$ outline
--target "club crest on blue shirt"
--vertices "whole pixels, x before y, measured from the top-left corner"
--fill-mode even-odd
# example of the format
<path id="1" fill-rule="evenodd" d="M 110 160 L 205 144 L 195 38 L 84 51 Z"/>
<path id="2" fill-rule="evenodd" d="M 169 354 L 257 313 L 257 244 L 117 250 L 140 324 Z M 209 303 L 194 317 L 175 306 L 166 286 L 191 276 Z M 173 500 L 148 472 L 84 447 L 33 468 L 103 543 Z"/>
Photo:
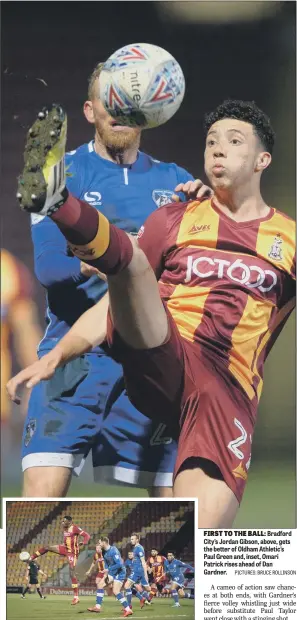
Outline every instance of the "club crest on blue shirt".
<path id="1" fill-rule="evenodd" d="M 152 191 L 152 197 L 154 201 L 158 208 L 159 208 L 174 201 L 174 192 L 169 190 L 156 190 L 158 189 Z"/>

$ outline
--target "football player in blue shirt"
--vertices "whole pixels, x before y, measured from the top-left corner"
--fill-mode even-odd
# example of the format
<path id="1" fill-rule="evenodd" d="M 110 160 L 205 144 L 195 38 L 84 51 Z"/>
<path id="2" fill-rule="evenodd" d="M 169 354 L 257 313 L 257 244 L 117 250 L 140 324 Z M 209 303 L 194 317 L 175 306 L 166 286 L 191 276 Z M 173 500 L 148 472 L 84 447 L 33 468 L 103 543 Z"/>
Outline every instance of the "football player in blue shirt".
<path id="1" fill-rule="evenodd" d="M 133 559 L 133 555 L 134 557 L 133 551 L 130 551 L 129 550 L 127 559 L 126 559 L 124 564 L 126 568 L 127 574 L 128 577 L 131 573 L 132 571 Z"/>
<path id="2" fill-rule="evenodd" d="M 175 558 L 174 552 L 167 552 L 167 559 L 164 563 L 164 567 L 166 575 L 170 578 L 171 582 L 170 587 L 172 596 L 174 600 L 174 607 L 180 607 L 178 590 L 183 589 L 184 583 L 184 574 L 183 574 L 186 569 L 190 569 L 194 572 L 194 568 L 190 565 L 183 562 Z M 184 597 L 189 598 L 192 596 L 190 595 L 188 596 L 184 595 Z"/>
<path id="3" fill-rule="evenodd" d="M 87 455 L 92 450 L 95 480 L 111 483 L 117 481 L 144 487 L 153 487 L 155 495 L 171 496 L 172 476 L 178 444 L 169 436 L 165 425 L 153 422 L 136 410 L 129 400 L 124 390 L 122 367 L 105 354 L 102 348 L 98 346 L 90 352 L 58 369 L 49 381 L 43 381 L 32 389 L 22 441 L 22 467 L 24 474 L 23 496 L 61 497 L 67 493 L 72 473 L 79 475 Z M 105 213 L 109 220 L 126 231 L 137 232 L 149 214 L 155 209 L 178 198 L 174 193 L 183 189 L 189 197 L 206 195 L 208 188 L 174 163 L 164 163 L 156 160 L 139 150 L 141 130 L 117 125 L 104 109 L 98 97 L 98 79 L 102 65 L 98 65 L 90 78 L 88 97 L 83 109 L 87 120 L 95 126 L 95 139 L 66 154 L 67 187 L 77 197 L 85 200 Z M 98 270 L 75 257 L 68 250 L 64 236 L 50 218 L 32 214 L 31 222 L 36 277 L 47 291 L 47 328 L 38 349 L 39 358 L 50 351 L 83 313 L 101 299 L 107 289 L 104 276 L 100 277 Z M 27 428 L 34 428 L 34 433 L 28 434 Z"/>
<path id="4" fill-rule="evenodd" d="M 99 539 L 99 543 L 104 552 L 104 559 L 105 565 L 108 570 L 108 584 L 113 584 L 113 592 L 116 598 L 124 608 L 124 617 L 128 617 L 133 613 L 130 606 L 121 590 L 126 577 L 126 569 L 119 550 L 115 546 L 111 546 L 108 537 L 103 537 Z M 104 595 L 104 590 L 102 589 L 98 597 L 99 590 L 97 591 L 96 608 L 100 611 Z M 91 611 L 95 611 L 95 607 L 94 609 Z"/>
<path id="5" fill-rule="evenodd" d="M 139 599 L 141 609 L 146 603 L 150 605 L 150 588 L 148 578 L 146 561 L 145 560 L 145 555 L 143 546 L 139 542 L 140 538 L 138 534 L 134 533 L 131 536 L 130 540 L 133 547 L 133 555 L 132 570 L 124 585 L 127 601 L 131 606 L 132 593 L 131 589 L 134 584 L 136 591 L 135 596 Z M 141 586 L 141 592 L 135 587 Z"/>

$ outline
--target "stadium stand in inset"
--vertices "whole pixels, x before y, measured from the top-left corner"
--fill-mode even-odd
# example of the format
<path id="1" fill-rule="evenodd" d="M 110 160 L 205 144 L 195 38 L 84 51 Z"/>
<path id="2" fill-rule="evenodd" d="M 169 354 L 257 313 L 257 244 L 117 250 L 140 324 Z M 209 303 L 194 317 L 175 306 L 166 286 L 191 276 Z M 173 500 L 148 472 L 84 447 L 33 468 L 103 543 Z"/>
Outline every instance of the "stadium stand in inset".
<path id="1" fill-rule="evenodd" d="M 70 514 L 74 522 L 91 535 L 88 557 L 78 563 L 78 572 L 81 583 L 94 585 L 95 571 L 92 578 L 85 579 L 85 572 L 91 563 L 95 545 L 99 535 L 108 535 L 112 544 L 118 545 L 125 559 L 130 548 L 130 535 L 134 531 L 140 534 L 141 542 L 147 554 L 154 547 L 161 551 L 174 541 L 179 552 L 189 541 L 180 535 L 188 519 L 193 521 L 193 502 L 122 502 L 118 501 L 104 502 L 66 502 L 18 502 L 10 505 L 7 520 L 9 527 L 7 538 L 7 585 L 21 585 L 25 572 L 25 566 L 19 559 L 20 550 L 25 549 L 31 554 L 41 546 L 57 544 L 63 544 L 63 531 L 61 525 L 62 514 Z M 47 581 L 52 583 L 59 582 L 59 571 L 68 564 L 66 558 L 53 553 L 47 553 L 36 560 L 47 576 Z M 193 559 L 192 547 L 189 547 L 189 553 L 183 554 L 184 559 Z"/>

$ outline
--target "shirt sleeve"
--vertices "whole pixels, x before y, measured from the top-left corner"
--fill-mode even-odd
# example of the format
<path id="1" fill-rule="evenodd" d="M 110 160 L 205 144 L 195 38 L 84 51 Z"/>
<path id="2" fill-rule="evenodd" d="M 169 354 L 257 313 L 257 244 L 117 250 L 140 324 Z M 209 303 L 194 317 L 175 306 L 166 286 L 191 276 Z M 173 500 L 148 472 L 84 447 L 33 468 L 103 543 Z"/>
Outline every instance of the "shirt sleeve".
<path id="1" fill-rule="evenodd" d="M 185 183 L 188 181 L 193 181 L 194 179 L 193 175 L 189 173 L 186 169 L 182 168 L 183 167 L 176 166 L 177 178 L 177 182 L 180 183 Z"/>
<path id="2" fill-rule="evenodd" d="M 90 538 L 90 534 L 89 534 L 81 529 L 82 528 L 77 528 L 80 530 L 80 534 L 83 538 L 83 544 L 85 545 L 89 542 Z"/>
<path id="3" fill-rule="evenodd" d="M 122 566 L 122 562 L 120 554 L 118 550 L 116 549 L 114 549 L 113 554 L 113 565 L 117 567 L 121 567 Z"/>
<path id="4" fill-rule="evenodd" d="M 80 199 L 82 190 L 82 176 L 80 172 L 81 166 L 76 166 L 77 151 L 72 151 L 65 154 L 66 183 L 67 189 L 75 196 Z"/>
<path id="5" fill-rule="evenodd" d="M 185 569 L 189 569 L 194 570 L 194 568 L 190 565 L 179 560 L 178 561 L 178 565 L 183 568 Z"/>
<path id="6" fill-rule="evenodd" d="M 137 237 L 139 246 L 146 255 L 150 264 L 156 275 L 157 279 L 159 279 L 164 267 L 164 244 L 166 239 L 167 217 L 166 207 L 156 210 L 149 216 L 144 224 L 140 229 Z"/>
<path id="7" fill-rule="evenodd" d="M 193 181 L 195 179 L 194 178 L 188 171 L 183 168 L 176 165 L 177 185 L 181 183 L 185 184 L 189 181 Z M 179 197 L 181 202 L 185 201 L 186 197 L 184 193 L 182 192 L 176 192 Z"/>
<path id="8" fill-rule="evenodd" d="M 80 261 L 77 257 L 72 257 L 68 255 L 67 243 L 64 237 L 54 222 L 47 217 L 37 216 L 32 216 L 31 223 L 31 232 L 34 249 L 34 265 L 36 277 L 45 288 L 49 288 L 57 284 L 74 283 L 78 284 L 85 281 L 85 277 L 81 274 L 80 267 Z"/>
<path id="9" fill-rule="evenodd" d="M 73 526 L 73 534 L 77 534 L 79 535 L 83 533 L 83 532 L 82 528 L 78 527 L 80 526 L 74 525 Z"/>

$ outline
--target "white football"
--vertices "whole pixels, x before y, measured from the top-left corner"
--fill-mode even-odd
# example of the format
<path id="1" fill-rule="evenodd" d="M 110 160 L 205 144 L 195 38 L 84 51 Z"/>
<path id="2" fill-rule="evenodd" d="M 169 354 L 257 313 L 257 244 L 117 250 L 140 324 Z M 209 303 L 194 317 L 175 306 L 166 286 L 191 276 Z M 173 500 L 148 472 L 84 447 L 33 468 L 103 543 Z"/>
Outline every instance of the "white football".
<path id="1" fill-rule="evenodd" d="M 104 64 L 99 77 L 99 96 L 105 108 L 113 118 L 121 124 L 128 125 L 133 127 L 150 128 L 156 127 L 168 121 L 175 113 L 181 105 L 185 91 L 185 80 L 181 67 L 170 53 L 158 46 L 145 43 L 137 43 L 123 47 L 112 54 Z"/>
<path id="2" fill-rule="evenodd" d="M 22 551 L 19 555 L 19 559 L 22 561 L 26 561 L 30 558 L 30 554 L 26 551 Z"/>

